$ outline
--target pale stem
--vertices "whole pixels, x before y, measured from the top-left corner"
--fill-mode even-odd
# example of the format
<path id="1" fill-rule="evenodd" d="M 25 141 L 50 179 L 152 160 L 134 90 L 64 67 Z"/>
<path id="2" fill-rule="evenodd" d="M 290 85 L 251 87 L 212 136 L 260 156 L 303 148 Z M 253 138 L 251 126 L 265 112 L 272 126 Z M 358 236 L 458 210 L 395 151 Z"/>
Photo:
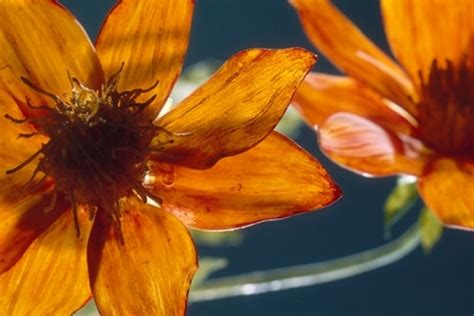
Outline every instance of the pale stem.
<path id="1" fill-rule="evenodd" d="M 310 286 L 355 276 L 390 264 L 399 260 L 417 248 L 420 243 L 420 238 L 417 225 L 413 225 L 402 235 L 395 240 L 377 248 L 352 255 L 328 261 L 263 271 L 257 271 L 240 275 L 209 280 L 191 290 L 189 298 L 190 302 L 206 301 L 239 296 L 252 295 Z"/>

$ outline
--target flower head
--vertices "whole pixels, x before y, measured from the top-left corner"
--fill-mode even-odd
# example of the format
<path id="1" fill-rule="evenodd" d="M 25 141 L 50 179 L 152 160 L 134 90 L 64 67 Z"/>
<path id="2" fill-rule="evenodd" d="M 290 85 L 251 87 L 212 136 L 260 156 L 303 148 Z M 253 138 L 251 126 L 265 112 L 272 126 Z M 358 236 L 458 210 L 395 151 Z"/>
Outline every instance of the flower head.
<path id="1" fill-rule="evenodd" d="M 184 313 L 190 283 L 197 266 L 195 247 L 185 226 L 211 230 L 233 229 L 326 206 L 340 196 L 339 190 L 319 163 L 288 139 L 272 130 L 285 111 L 296 89 L 315 61 L 315 56 L 299 48 L 277 50 L 253 49 L 241 52 L 230 58 L 211 79 L 169 112 L 158 116 L 181 69 L 188 42 L 194 1 L 120 0 L 107 17 L 94 47 L 72 15 L 54 0 L 0 0 L 0 113 L 4 119 L 0 143 L 0 315 L 33 315 L 72 314 L 93 296 L 102 315 L 179 315 Z"/>
<path id="2" fill-rule="evenodd" d="M 447 0 L 380 0 L 387 36 L 390 46 L 400 65 L 378 48 L 328 0 L 290 0 L 297 10 L 305 31 L 309 38 L 346 76 L 310 74 L 302 85 L 295 98 L 298 106 L 308 123 L 318 128 L 321 148 L 336 162 L 350 169 L 368 176 L 382 176 L 403 173 L 418 177 L 418 189 L 424 201 L 445 225 L 474 230 L 474 129 L 474 26 L 473 22 L 474 2 L 470 0 L 451 1 Z"/>

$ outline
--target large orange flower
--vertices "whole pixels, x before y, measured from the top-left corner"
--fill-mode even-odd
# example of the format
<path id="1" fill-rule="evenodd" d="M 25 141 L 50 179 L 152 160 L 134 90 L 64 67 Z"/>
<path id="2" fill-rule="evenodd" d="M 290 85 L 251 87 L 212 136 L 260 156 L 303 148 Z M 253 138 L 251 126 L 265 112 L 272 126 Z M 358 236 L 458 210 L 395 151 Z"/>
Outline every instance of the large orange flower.
<path id="1" fill-rule="evenodd" d="M 315 62 L 313 54 L 298 48 L 277 50 L 253 49 L 237 53 L 206 83 L 171 111 L 156 119 L 181 69 L 188 42 L 194 1 L 124 0 L 118 2 L 105 21 L 95 48 L 72 15 L 54 0 L 1 0 L 0 5 L 0 115 L 6 117 L 1 125 L 0 150 L 0 315 L 64 315 L 73 313 L 93 296 L 102 315 L 179 315 L 184 313 L 190 283 L 197 266 L 196 250 L 184 224 L 196 228 L 212 230 L 234 229 L 262 221 L 280 218 L 328 205 L 341 194 L 319 163 L 288 139 L 272 130 L 284 112 L 297 87 Z M 145 203 L 149 198 L 159 203 L 158 208 Z"/>
<path id="2" fill-rule="evenodd" d="M 401 173 L 418 176 L 418 189 L 424 201 L 445 225 L 468 229 L 474 229 L 474 0 L 380 0 L 388 40 L 394 54 L 402 67 L 379 49 L 328 0 L 291 0 L 298 13 L 306 33 L 311 41 L 338 67 L 349 76 L 338 76 L 312 73 L 308 76 L 295 97 L 297 105 L 308 123 L 319 129 L 320 145 L 327 155 L 340 164 L 363 175 L 382 176 Z"/>

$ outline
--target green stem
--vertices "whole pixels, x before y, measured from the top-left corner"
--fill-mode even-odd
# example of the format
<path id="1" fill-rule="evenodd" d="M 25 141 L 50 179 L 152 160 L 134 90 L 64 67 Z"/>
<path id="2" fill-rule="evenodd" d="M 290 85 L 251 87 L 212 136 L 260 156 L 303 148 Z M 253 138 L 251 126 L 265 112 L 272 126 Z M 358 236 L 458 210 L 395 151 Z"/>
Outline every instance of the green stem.
<path id="1" fill-rule="evenodd" d="M 379 268 L 397 261 L 416 249 L 420 243 L 420 238 L 417 225 L 414 225 L 397 239 L 383 246 L 345 257 L 324 262 L 308 264 L 263 271 L 257 271 L 241 275 L 221 278 L 207 281 L 191 290 L 189 298 L 189 302 L 196 302 L 214 300 L 224 298 L 248 295 L 252 295 L 314 285 L 333 281 L 353 276 Z"/>

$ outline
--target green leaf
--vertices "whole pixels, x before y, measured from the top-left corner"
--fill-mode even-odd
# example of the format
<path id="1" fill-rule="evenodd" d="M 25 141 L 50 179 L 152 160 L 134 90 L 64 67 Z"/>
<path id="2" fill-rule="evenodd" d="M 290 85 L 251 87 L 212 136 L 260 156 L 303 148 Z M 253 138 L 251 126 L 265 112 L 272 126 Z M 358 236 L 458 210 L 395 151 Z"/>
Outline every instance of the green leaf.
<path id="1" fill-rule="evenodd" d="M 430 253 L 433 248 L 437 243 L 440 239 L 443 230 L 443 226 L 441 223 L 431 210 L 425 207 L 422 210 L 418 221 L 421 240 L 421 242 L 423 249 L 426 254 Z"/>
<path id="2" fill-rule="evenodd" d="M 400 177 L 396 187 L 392 191 L 389 195 L 385 203 L 384 208 L 384 222 L 385 232 L 388 236 L 390 233 L 390 228 L 400 220 L 410 209 L 414 204 L 418 196 L 416 185 L 410 178 L 404 177 Z"/>
<path id="3" fill-rule="evenodd" d="M 199 268 L 195 275 L 193 279 L 192 287 L 197 286 L 203 283 L 212 273 L 224 268 L 228 265 L 228 261 L 224 258 L 206 257 L 202 257 L 199 261 Z"/>

